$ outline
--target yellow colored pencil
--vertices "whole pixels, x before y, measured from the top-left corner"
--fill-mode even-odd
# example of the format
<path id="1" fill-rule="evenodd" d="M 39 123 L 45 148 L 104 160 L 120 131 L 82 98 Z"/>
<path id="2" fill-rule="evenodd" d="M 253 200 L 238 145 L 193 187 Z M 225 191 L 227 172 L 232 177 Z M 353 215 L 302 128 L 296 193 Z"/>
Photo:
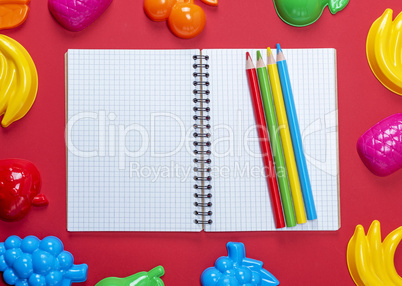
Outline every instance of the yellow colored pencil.
<path id="1" fill-rule="evenodd" d="M 296 218 L 298 224 L 306 223 L 307 221 L 303 200 L 299 178 L 291 138 L 290 132 L 287 119 L 286 111 L 283 98 L 277 66 L 273 55 L 269 46 L 267 49 L 268 61 L 267 65 L 271 86 L 272 92 L 278 123 L 280 136 L 282 141 L 282 145 L 285 158 L 286 166 L 288 173 L 289 180 L 295 212 Z"/>

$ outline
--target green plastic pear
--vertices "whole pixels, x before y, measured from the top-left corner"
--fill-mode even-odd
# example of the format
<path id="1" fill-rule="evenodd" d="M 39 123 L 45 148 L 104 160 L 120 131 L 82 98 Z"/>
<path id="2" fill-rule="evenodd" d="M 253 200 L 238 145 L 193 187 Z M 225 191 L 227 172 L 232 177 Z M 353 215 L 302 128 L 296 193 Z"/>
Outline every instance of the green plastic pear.
<path id="1" fill-rule="evenodd" d="M 293 26 L 301 27 L 309 25 L 315 22 L 321 15 L 325 7 L 328 6 L 331 13 L 334 14 L 340 11 L 345 8 L 349 1 L 350 0 L 274 0 L 275 9 L 280 18 L 286 23 Z"/>
<path id="2" fill-rule="evenodd" d="M 148 272 L 140 272 L 130 276 L 123 278 L 113 277 L 109 277 L 102 280 L 94 286 L 164 286 L 163 281 L 159 277 L 163 276 L 165 272 L 163 266 L 158 266 Z"/>

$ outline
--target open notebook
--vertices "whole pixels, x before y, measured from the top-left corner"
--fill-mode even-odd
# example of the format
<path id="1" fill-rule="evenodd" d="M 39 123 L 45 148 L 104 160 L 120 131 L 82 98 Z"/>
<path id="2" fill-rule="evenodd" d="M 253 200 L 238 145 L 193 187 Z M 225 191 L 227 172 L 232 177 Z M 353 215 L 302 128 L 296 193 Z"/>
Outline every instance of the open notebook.
<path id="1" fill-rule="evenodd" d="M 68 231 L 202 231 L 253 231 L 276 230 L 272 213 L 245 70 L 246 51 L 250 52 L 256 62 L 254 49 L 213 49 L 205 50 L 69 50 L 66 55 L 67 121 L 66 133 L 67 151 Z M 336 54 L 335 49 L 283 49 L 288 64 L 318 218 L 305 224 L 283 230 L 336 230 L 340 228 L 338 168 Z"/>

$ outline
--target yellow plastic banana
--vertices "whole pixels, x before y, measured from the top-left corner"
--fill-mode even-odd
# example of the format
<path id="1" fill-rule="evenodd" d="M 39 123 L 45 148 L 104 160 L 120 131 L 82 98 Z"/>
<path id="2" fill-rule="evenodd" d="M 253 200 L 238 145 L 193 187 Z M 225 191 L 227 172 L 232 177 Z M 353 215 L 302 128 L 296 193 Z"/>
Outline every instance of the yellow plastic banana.
<path id="1" fill-rule="evenodd" d="M 38 86 L 38 78 L 36 68 L 32 59 L 23 46 L 16 41 L 4 35 L 0 35 L 0 54 L 2 59 L 0 61 L 2 71 L 0 74 L 0 82 L 2 83 L 0 91 L 0 116 L 4 114 L 1 124 L 5 128 L 15 121 L 21 119 L 30 109 L 36 97 Z"/>
<path id="2" fill-rule="evenodd" d="M 373 221 L 367 233 L 367 238 L 372 257 L 370 261 L 372 262 L 373 266 L 373 270 L 377 275 L 380 279 L 380 280 L 386 282 L 383 284 L 387 285 L 391 282 L 387 274 L 386 268 L 383 262 L 383 255 L 381 239 L 381 230 L 380 225 L 378 221 Z M 362 234 L 364 237 L 364 231 L 362 227 Z"/>
<path id="3" fill-rule="evenodd" d="M 402 95 L 402 57 L 401 53 L 402 45 L 402 12 L 392 21 L 393 10 L 389 9 L 386 9 L 382 16 L 373 23 L 369 31 L 366 44 L 366 49 L 367 57 L 371 70 L 380 82 L 388 89 L 397 94 Z"/>
<path id="4" fill-rule="evenodd" d="M 402 227 L 400 227 L 389 234 L 382 243 L 381 236 L 380 223 L 376 220 L 371 224 L 366 237 L 363 226 L 359 225 L 356 228 L 354 234 L 350 240 L 347 249 L 347 262 L 349 271 L 352 278 L 357 286 L 402 286 L 402 279 L 397 273 L 394 263 L 394 255 L 397 247 L 402 238 Z"/>
<path id="5" fill-rule="evenodd" d="M 391 232 L 386 238 L 383 243 L 384 251 L 384 263 L 388 273 L 394 283 L 394 285 L 402 285 L 402 279 L 398 274 L 395 268 L 394 263 L 394 257 L 396 249 L 400 242 L 402 238 L 402 227 L 399 227 L 399 228 Z"/>
<path id="6" fill-rule="evenodd" d="M 0 115 L 4 114 L 6 110 L 9 98 L 11 93 L 15 92 L 15 86 L 17 81 L 15 79 L 15 71 L 14 64 L 11 62 L 7 61 L 7 60 L 2 53 L 1 56 L 1 61 L 2 73 L 0 79 Z"/>

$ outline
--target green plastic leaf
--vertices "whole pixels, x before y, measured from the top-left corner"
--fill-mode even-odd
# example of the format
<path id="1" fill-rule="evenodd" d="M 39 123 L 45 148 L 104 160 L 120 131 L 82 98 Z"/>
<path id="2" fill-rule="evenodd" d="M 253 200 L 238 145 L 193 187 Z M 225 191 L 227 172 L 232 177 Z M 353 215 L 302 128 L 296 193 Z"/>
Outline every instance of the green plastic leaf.
<path id="1" fill-rule="evenodd" d="M 346 7 L 349 2 L 349 0 L 330 0 L 329 3 L 329 9 L 332 14 L 336 14 L 338 12 L 342 10 Z"/>

